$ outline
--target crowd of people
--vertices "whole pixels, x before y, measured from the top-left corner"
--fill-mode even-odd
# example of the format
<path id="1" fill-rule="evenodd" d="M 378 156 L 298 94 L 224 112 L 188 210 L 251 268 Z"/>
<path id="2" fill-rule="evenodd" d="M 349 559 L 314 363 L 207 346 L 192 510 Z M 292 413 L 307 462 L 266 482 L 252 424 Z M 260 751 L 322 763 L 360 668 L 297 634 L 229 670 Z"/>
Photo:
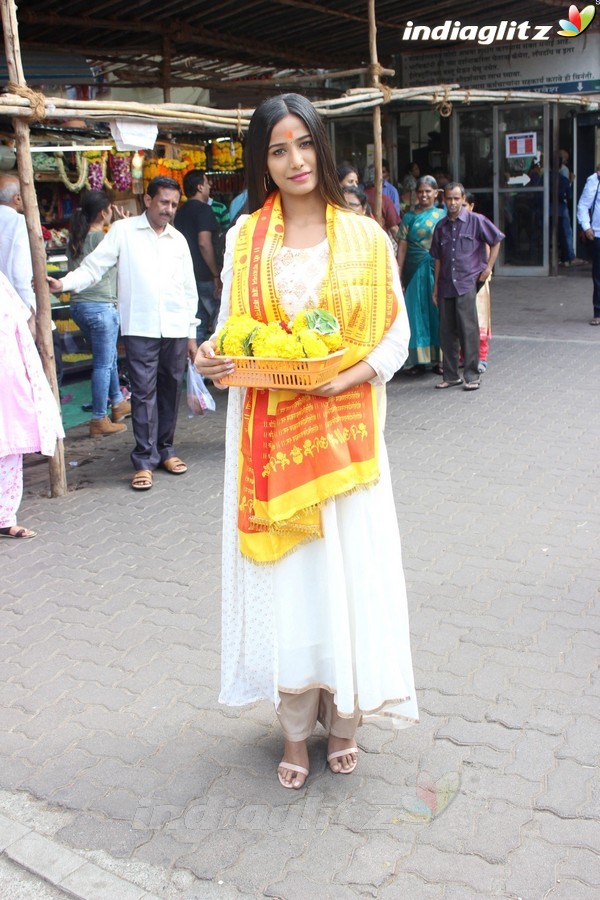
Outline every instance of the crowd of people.
<path id="1" fill-rule="evenodd" d="M 410 376 L 418 376 L 430 370 L 443 377 L 437 388 L 464 385 L 465 390 L 477 390 L 481 384 L 480 377 L 487 368 L 491 328 L 490 287 L 491 271 L 504 235 L 485 217 L 474 213 L 475 198 L 460 184 L 451 180 L 443 170 L 437 170 L 436 175 L 421 175 L 417 162 L 409 164 L 399 192 L 389 181 L 388 160 L 382 160 L 382 212 L 381 225 L 394 243 L 410 325 L 409 354 L 401 371 Z M 358 169 L 344 161 L 336 170 L 349 207 L 364 215 L 372 215 L 373 167 L 366 168 L 361 185 Z M 461 363 L 468 357 L 463 379 L 458 376 L 459 350 Z M 432 247 L 436 230 L 441 236 L 446 230 L 449 237 Z M 438 289 L 439 274 L 451 269 L 452 277 L 442 276 L 441 293 Z M 458 199 L 449 206 L 448 199 L 453 190 Z"/>
<path id="2" fill-rule="evenodd" d="M 436 387 L 477 390 L 486 364 L 490 331 L 489 280 L 504 235 L 490 220 L 476 212 L 464 186 L 438 172 L 439 180 L 411 165 L 398 191 L 391 183 L 385 159 L 382 222 L 373 220 L 373 174 L 344 163 L 336 168 L 323 123 L 311 103 L 299 94 L 287 94 L 264 101 L 253 114 L 246 139 L 246 194 L 237 205 L 222 257 L 219 239 L 224 227 L 209 204 L 210 185 L 204 172 L 191 172 L 184 183 L 185 205 L 177 182 L 161 176 L 148 183 L 141 216 L 121 216 L 102 192 L 88 192 L 71 224 L 68 274 L 62 279 L 48 278 L 52 292 L 72 291 L 73 316 L 93 348 L 91 436 L 120 432 L 130 415 L 134 440 L 132 489 L 150 491 L 156 469 L 182 476 L 188 465 L 176 455 L 174 439 L 179 399 L 187 360 L 218 389 L 235 370 L 235 360 L 217 353 L 215 333 L 231 315 L 247 315 L 261 323 L 289 323 L 309 309 L 322 308 L 338 319 L 345 349 L 339 374 L 326 384 L 303 391 L 229 388 L 225 444 L 223 531 L 221 703 L 238 707 L 263 699 L 273 701 L 283 734 L 283 754 L 276 773 L 283 788 L 301 790 L 310 774 L 308 740 L 319 721 L 326 732 L 326 761 L 333 775 L 350 775 L 358 765 L 357 729 L 365 718 L 385 718 L 400 728 L 418 722 L 400 538 L 385 442 L 385 385 L 401 367 L 411 376 L 432 368 L 442 376 Z M 10 282 L 11 264 L 24 249 L 9 244 L 8 236 L 23 234 L 22 224 L 9 212 L 0 257 L 8 272 L 0 275 L 0 358 L 11 378 L 0 403 L 0 535 L 18 539 L 36 536 L 15 522 L 22 489 L 22 453 L 37 451 L 51 455 L 63 432 L 58 407 L 45 378 L 33 340 L 31 277 Z M 600 169 L 587 182 L 580 203 L 580 222 L 594 248 L 594 324 L 600 324 L 598 281 L 600 233 Z M 116 339 L 120 327 L 131 384 L 131 403 L 123 399 L 116 375 Z M 13 187 L 0 182 L 0 198 L 14 194 Z"/>

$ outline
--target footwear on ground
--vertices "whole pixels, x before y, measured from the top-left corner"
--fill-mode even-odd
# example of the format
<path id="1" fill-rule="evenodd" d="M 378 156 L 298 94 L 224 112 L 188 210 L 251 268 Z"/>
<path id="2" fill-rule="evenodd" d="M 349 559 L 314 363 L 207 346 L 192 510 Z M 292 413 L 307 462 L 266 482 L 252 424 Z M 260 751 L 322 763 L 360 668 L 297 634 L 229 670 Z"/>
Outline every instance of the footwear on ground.
<path id="1" fill-rule="evenodd" d="M 127 430 L 126 425 L 113 422 L 106 415 L 104 418 L 90 421 L 90 436 L 93 437 L 110 435 Z"/>

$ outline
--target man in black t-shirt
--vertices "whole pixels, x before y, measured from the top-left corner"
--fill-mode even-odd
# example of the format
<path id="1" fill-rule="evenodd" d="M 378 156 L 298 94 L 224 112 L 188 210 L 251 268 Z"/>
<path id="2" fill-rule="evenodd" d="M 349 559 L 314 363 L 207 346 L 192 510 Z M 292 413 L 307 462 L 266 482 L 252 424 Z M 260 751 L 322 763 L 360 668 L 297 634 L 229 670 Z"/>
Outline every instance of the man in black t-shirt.
<path id="1" fill-rule="evenodd" d="M 188 199 L 178 210 L 175 216 L 174 225 L 185 237 L 189 246 L 193 262 L 199 300 L 197 315 L 201 322 L 197 329 L 197 339 L 198 345 L 212 334 L 218 312 L 222 286 L 220 276 L 220 267 L 215 250 L 215 245 L 220 229 L 217 219 L 208 202 L 210 194 L 210 184 L 204 171 L 194 170 L 185 175 L 183 183 L 185 195 Z"/>

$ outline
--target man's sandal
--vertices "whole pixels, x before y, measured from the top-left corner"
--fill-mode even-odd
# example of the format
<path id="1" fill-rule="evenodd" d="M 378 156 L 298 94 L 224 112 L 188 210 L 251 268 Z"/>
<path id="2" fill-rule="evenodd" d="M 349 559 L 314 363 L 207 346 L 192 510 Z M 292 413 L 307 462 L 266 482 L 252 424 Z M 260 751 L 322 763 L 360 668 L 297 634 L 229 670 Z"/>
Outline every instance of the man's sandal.
<path id="1" fill-rule="evenodd" d="M 142 469 L 136 471 L 131 482 L 131 486 L 134 490 L 143 491 L 151 489 L 153 485 L 153 478 L 152 471 Z"/>
<path id="2" fill-rule="evenodd" d="M 187 465 L 179 458 L 175 456 L 162 460 L 160 466 L 168 472 L 175 475 L 184 474 L 188 469 Z"/>
<path id="3" fill-rule="evenodd" d="M 309 774 L 309 770 L 301 766 L 281 761 L 278 767 L 277 773 L 280 784 L 285 788 L 298 790 L 303 787 Z M 299 779 L 295 778 L 292 782 L 287 782 L 282 778 L 281 769 L 283 769 L 295 772 L 305 776 L 305 780 L 300 784 L 296 783 Z"/>
<path id="4" fill-rule="evenodd" d="M 333 774 L 351 774 L 356 768 L 358 761 L 358 748 L 357 746 L 327 754 L 327 761 Z M 351 754 L 357 754 L 356 758 L 350 768 L 345 769 L 341 768 L 337 771 L 333 770 L 331 766 L 332 761 Z"/>
<path id="5" fill-rule="evenodd" d="M 463 379 L 458 379 L 453 381 L 444 381 L 440 382 L 435 385 L 436 389 L 445 389 L 453 387 L 463 385 Z"/>

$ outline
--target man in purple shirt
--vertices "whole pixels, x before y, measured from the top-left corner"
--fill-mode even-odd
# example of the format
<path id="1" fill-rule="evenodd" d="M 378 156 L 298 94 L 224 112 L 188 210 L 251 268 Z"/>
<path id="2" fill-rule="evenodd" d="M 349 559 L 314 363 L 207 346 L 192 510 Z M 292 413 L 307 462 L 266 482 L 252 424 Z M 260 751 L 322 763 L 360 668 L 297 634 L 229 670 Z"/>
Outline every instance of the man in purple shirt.
<path id="1" fill-rule="evenodd" d="M 441 220 L 434 230 L 430 253 L 435 260 L 433 301 L 440 309 L 440 344 L 443 354 L 443 380 L 435 386 L 440 389 L 461 385 L 463 381 L 458 375 L 459 345 L 462 349 L 464 361 L 464 389 L 475 390 L 480 386 L 478 367 L 479 361 L 479 328 L 476 306 L 476 291 L 489 276 L 495 263 L 504 234 L 487 218 L 464 208 L 465 190 L 462 184 L 450 181 L 444 189 L 444 198 L 447 209 L 447 217 Z"/>

